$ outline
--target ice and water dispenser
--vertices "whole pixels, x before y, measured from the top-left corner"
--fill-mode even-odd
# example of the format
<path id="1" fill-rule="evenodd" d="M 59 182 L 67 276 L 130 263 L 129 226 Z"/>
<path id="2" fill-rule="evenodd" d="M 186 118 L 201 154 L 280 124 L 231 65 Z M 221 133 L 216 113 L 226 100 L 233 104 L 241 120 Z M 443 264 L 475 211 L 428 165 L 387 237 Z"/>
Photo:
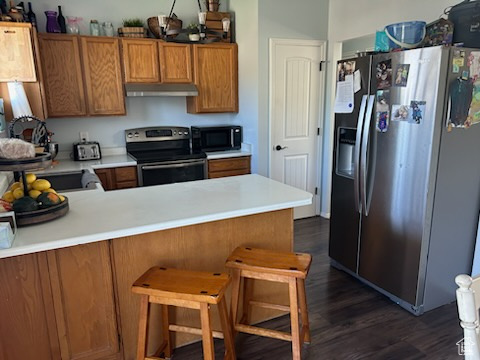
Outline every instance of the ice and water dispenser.
<path id="1" fill-rule="evenodd" d="M 338 127 L 337 146 L 337 151 L 336 172 L 338 175 L 353 178 L 354 172 L 355 143 L 356 141 L 356 128 L 348 128 Z"/>

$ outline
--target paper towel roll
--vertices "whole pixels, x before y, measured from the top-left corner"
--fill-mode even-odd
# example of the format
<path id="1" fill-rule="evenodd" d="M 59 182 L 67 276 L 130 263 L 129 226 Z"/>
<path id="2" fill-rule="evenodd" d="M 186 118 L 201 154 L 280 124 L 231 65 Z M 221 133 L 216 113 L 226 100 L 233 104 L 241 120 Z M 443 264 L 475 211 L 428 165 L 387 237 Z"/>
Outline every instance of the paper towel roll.
<path id="1" fill-rule="evenodd" d="M 22 116 L 29 116 L 33 115 L 25 92 L 22 82 L 14 82 L 8 82 L 7 84 L 8 90 L 10 97 L 13 115 L 15 119 Z"/>

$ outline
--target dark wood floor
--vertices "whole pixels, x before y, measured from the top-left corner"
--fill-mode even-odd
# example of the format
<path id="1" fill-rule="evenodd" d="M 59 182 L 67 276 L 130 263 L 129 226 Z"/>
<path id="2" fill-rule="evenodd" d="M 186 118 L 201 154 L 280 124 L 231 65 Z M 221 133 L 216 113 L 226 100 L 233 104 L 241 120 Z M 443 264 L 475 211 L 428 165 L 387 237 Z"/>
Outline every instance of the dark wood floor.
<path id="1" fill-rule="evenodd" d="M 306 282 L 312 340 L 311 344 L 304 345 L 302 359 L 343 359 L 436 359 L 462 359 L 457 353 L 456 342 L 463 338 L 463 334 L 458 321 L 456 303 L 447 305 L 416 317 L 401 308 L 382 295 L 361 283 L 343 272 L 329 266 L 328 249 L 328 220 L 317 217 L 295 221 L 295 251 L 312 253 L 313 257 L 312 267 Z M 290 344 L 283 341 L 241 334 L 236 339 L 238 360 L 251 360 L 270 359 L 278 360 L 291 359 Z M 174 359 L 202 359 L 201 342 L 175 350 Z M 261 324 L 272 329 L 289 331 L 289 316 L 283 317 Z M 215 341 L 216 359 L 223 359 L 223 345 L 221 341 Z"/>

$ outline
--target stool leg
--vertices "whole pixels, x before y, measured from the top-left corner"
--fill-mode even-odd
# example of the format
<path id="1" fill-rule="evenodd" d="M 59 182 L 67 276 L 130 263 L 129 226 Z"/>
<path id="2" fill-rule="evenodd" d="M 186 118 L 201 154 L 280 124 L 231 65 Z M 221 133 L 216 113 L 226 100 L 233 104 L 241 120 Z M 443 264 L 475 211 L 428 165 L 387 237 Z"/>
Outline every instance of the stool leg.
<path id="1" fill-rule="evenodd" d="M 206 303 L 200 303 L 200 310 L 202 333 L 203 351 L 205 360 L 214 360 L 214 348 L 212 332 L 210 314 L 210 305 Z"/>
<path id="2" fill-rule="evenodd" d="M 232 289 L 231 302 L 230 315 L 232 323 L 233 329 L 233 336 L 235 336 L 235 326 L 237 323 L 238 304 L 239 300 L 240 286 L 240 270 L 239 270 L 234 269 L 232 275 Z"/>
<path id="3" fill-rule="evenodd" d="M 243 313 L 241 318 L 240 323 L 250 325 L 251 320 L 250 317 L 251 314 L 250 309 L 251 309 L 250 302 L 252 298 L 253 288 L 253 280 L 245 277 L 243 279 L 244 283 L 243 302 L 242 311 Z"/>
<path id="4" fill-rule="evenodd" d="M 304 332 L 304 342 L 309 343 L 311 342 L 309 323 L 307 304 L 306 297 L 305 284 L 305 280 L 303 279 L 297 279 L 298 291 L 300 309 L 301 313 L 302 325 Z"/>
<path id="5" fill-rule="evenodd" d="M 164 341 L 166 342 L 166 346 L 164 350 L 165 357 L 167 358 L 171 358 L 172 354 L 172 350 L 171 337 L 169 329 L 169 323 L 170 325 L 169 316 L 169 306 L 167 305 L 161 305 L 162 309 L 162 321 L 163 333 Z"/>
<path id="6" fill-rule="evenodd" d="M 146 356 L 148 341 L 148 325 L 150 305 L 148 295 L 142 295 L 140 301 L 139 326 L 138 334 L 137 355 L 137 360 L 145 360 Z"/>
<path id="7" fill-rule="evenodd" d="M 290 311 L 291 325 L 292 347 L 292 360 L 301 360 L 301 347 L 299 327 L 298 305 L 297 286 L 296 278 L 289 278 L 289 289 Z"/>
<path id="8" fill-rule="evenodd" d="M 236 359 L 234 342 L 232 332 L 232 325 L 230 321 L 225 300 L 225 298 L 222 298 L 218 305 L 219 312 L 221 324 L 224 336 L 225 351 L 225 355 L 224 360 L 234 360 Z"/>

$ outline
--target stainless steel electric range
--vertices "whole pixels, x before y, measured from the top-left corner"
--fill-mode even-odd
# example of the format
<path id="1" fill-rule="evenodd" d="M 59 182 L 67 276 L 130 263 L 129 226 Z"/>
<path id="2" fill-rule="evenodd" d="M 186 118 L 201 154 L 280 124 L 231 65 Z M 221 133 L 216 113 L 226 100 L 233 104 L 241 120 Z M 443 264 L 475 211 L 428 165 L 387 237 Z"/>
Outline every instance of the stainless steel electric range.
<path id="1" fill-rule="evenodd" d="M 207 174 L 206 155 L 204 152 L 196 151 L 192 151 L 191 144 L 190 128 L 184 127 L 148 127 L 131 129 L 125 130 L 126 148 L 129 155 L 137 161 L 137 169 L 139 186 L 148 186 L 205 179 Z"/>

